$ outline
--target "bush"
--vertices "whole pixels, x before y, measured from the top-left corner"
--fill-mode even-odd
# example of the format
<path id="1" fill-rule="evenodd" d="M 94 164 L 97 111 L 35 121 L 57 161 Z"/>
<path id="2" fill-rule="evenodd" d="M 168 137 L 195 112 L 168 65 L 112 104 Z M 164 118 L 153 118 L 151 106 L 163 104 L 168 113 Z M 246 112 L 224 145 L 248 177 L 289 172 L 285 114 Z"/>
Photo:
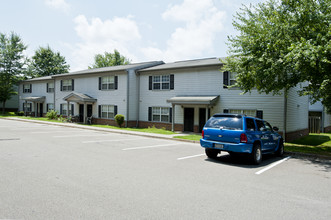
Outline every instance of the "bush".
<path id="1" fill-rule="evenodd" d="M 18 116 L 24 116 L 24 111 L 20 111 L 16 113 Z"/>
<path id="2" fill-rule="evenodd" d="M 117 114 L 114 119 L 115 119 L 115 120 L 119 127 L 121 127 L 124 122 L 124 115 L 118 114 Z"/>
<path id="3" fill-rule="evenodd" d="M 58 117 L 58 112 L 53 110 L 51 110 L 47 112 L 46 117 L 50 120 L 56 120 Z"/>

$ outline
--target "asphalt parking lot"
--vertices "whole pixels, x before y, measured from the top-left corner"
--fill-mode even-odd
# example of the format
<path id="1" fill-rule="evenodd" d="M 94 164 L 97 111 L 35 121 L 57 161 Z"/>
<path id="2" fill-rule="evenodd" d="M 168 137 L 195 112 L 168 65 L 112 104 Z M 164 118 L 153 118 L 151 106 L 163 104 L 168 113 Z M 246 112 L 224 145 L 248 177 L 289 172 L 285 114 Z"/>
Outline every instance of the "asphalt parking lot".
<path id="1" fill-rule="evenodd" d="M 208 159 L 199 144 L 98 131 L 0 119 L 0 219 L 331 219 L 331 163 L 300 158 L 286 157 L 281 158 L 270 156 L 265 158 L 260 166 L 252 165 L 244 158 L 233 159 L 225 153 L 215 160 Z"/>

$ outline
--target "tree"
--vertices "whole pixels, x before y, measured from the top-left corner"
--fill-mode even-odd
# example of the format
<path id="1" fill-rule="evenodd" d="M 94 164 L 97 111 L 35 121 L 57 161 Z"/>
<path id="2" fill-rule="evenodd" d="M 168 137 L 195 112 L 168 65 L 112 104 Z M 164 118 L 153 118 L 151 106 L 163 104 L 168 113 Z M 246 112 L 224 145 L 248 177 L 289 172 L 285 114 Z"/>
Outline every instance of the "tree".
<path id="1" fill-rule="evenodd" d="M 291 88 L 297 85 L 301 82 L 308 82 L 307 86 L 304 86 L 300 92 L 300 95 L 310 95 L 313 103 L 320 100 L 326 107 L 329 113 L 331 113 L 331 30 L 330 22 L 331 20 L 331 0 L 271 0 L 254 6 L 244 7 L 237 13 L 233 22 L 234 27 L 239 31 L 239 35 L 232 37 L 228 37 L 230 47 L 229 52 L 229 57 L 224 60 L 225 64 L 225 70 L 231 71 L 237 73 L 237 84 L 245 93 L 250 92 L 253 88 L 261 92 L 276 94 L 285 93 Z"/>
<path id="2" fill-rule="evenodd" d="M 70 67 L 67 63 L 66 65 L 65 57 L 61 56 L 59 52 L 54 52 L 48 45 L 45 49 L 44 47 L 39 47 L 39 49 L 35 51 L 35 55 L 32 58 L 31 62 L 29 66 L 29 75 L 32 77 L 50 76 L 51 75 L 67 73 Z"/>
<path id="3" fill-rule="evenodd" d="M 6 101 L 10 99 L 12 95 L 17 94 L 13 87 L 14 85 L 18 84 L 19 80 L 23 78 L 25 69 L 24 68 L 26 61 L 25 57 L 22 52 L 27 48 L 24 44 L 19 36 L 13 32 L 8 36 L 6 34 L 0 33 L 0 100 L 3 104 L 2 109 L 2 113 L 4 113 Z"/>
<path id="4" fill-rule="evenodd" d="M 130 60 L 123 56 L 122 56 L 115 48 L 114 53 L 111 53 L 105 52 L 104 55 L 100 54 L 95 55 L 94 60 L 94 64 L 90 67 L 89 65 L 88 69 L 106 67 L 113 66 L 130 64 Z"/>

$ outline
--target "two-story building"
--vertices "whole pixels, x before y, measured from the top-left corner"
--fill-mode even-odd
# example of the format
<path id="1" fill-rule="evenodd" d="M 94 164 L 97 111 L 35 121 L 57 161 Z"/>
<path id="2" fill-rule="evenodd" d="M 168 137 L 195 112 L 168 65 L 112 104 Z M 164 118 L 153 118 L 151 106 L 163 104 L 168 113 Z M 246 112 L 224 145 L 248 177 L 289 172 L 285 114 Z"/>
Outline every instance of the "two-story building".
<path id="1" fill-rule="evenodd" d="M 235 82 L 235 74 L 220 71 L 222 64 L 218 58 L 205 59 L 166 63 L 159 61 L 133 64 L 85 70 L 81 71 L 26 80 L 21 83 L 19 91 L 20 95 L 20 109 L 42 117 L 49 109 L 54 109 L 64 116 L 70 115 L 78 117 L 80 122 L 85 122 L 87 117 L 93 116 L 93 123 L 115 125 L 114 118 L 115 114 L 124 114 L 127 127 L 145 127 L 152 126 L 179 131 L 201 132 L 202 128 L 206 121 L 212 114 L 221 112 L 236 113 L 241 113 L 262 118 L 270 122 L 273 126 L 277 126 L 287 139 L 292 139 L 308 134 L 308 120 L 309 104 L 308 97 L 300 97 L 297 92 L 300 88 L 301 84 L 287 92 L 289 96 L 260 94 L 256 91 L 241 95 L 242 91 L 236 88 L 230 88 Z M 324 120 L 324 127 L 327 129 L 331 128 L 331 117 L 326 116 Z"/>

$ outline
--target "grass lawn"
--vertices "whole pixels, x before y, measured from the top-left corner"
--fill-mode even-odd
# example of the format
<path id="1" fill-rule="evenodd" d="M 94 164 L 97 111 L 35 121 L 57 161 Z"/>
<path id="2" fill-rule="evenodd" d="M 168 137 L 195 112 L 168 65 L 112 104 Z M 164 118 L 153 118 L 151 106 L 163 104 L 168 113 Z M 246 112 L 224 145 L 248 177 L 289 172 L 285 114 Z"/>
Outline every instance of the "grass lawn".
<path id="1" fill-rule="evenodd" d="M 322 133 L 318 134 L 309 134 L 309 135 L 289 143 L 285 143 L 285 151 L 293 152 L 297 152 L 313 154 L 329 156 L 331 156 L 331 133 Z"/>
<path id="2" fill-rule="evenodd" d="M 192 135 L 178 136 L 174 136 L 174 138 L 181 139 L 196 141 L 198 141 L 203 137 L 199 134 L 200 135 L 196 134 L 194 134 Z"/>
<path id="3" fill-rule="evenodd" d="M 116 126 L 102 125 L 88 125 L 86 126 L 98 127 L 105 128 L 116 129 L 130 131 L 144 132 L 149 133 L 155 133 L 157 134 L 172 135 L 177 133 L 164 129 L 159 129 L 154 127 L 144 128 L 121 128 Z"/>

